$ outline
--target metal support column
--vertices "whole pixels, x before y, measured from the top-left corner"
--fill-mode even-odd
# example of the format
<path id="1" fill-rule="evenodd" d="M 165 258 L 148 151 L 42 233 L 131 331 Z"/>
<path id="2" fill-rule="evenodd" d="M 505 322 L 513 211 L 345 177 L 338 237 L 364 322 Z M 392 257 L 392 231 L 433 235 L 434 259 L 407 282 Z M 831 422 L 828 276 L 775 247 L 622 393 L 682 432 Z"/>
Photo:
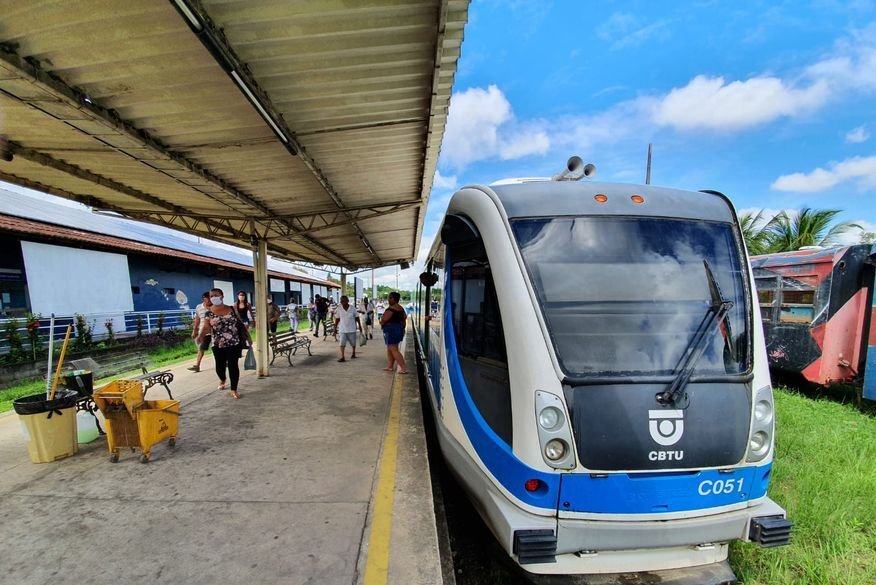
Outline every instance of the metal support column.
<path id="1" fill-rule="evenodd" d="M 340 296 L 342 296 L 346 295 L 346 274 L 343 269 L 344 268 L 341 268 L 340 275 L 340 285 L 341 289 Z"/>
<path id="2" fill-rule="evenodd" d="M 255 271 L 254 301 L 256 313 L 256 349 L 257 373 L 259 377 L 269 377 L 269 364 L 268 339 L 269 331 L 267 301 L 268 292 L 267 257 L 267 239 L 258 239 L 253 251 Z"/>

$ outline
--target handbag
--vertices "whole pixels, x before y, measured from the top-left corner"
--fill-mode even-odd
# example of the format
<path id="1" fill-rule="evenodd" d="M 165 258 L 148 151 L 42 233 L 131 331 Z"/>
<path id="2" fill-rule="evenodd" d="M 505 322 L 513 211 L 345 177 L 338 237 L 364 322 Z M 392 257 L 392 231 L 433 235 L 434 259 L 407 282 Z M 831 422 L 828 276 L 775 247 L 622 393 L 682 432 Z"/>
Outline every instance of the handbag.
<path id="1" fill-rule="evenodd" d="M 247 336 L 248 333 L 244 324 L 235 313 L 235 325 L 237 330 L 238 338 L 238 346 L 242 351 L 248 347 Z"/>
<path id="2" fill-rule="evenodd" d="M 254 370 L 257 368 L 255 356 L 251 345 L 247 350 L 246 356 L 244 362 L 244 370 Z"/>

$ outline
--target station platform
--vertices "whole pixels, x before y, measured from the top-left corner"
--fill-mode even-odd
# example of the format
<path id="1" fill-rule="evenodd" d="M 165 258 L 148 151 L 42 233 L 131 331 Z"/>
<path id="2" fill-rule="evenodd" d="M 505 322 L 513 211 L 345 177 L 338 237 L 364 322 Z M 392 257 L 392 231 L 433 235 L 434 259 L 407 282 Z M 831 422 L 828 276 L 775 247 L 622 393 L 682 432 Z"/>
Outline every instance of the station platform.
<path id="1" fill-rule="evenodd" d="M 242 372 L 239 401 L 218 390 L 211 355 L 206 356 L 199 374 L 186 370 L 192 361 L 173 366 L 172 392 L 181 402 L 180 435 L 174 450 L 162 443 L 154 448 L 149 464 L 140 463 L 138 454 L 123 451 L 119 464 L 110 463 L 104 437 L 82 447 L 78 455 L 46 465 L 29 462 L 16 414 L 0 415 L 0 582 L 21 584 L 214 583 L 355 585 L 442 584 L 442 573 L 412 340 L 404 348 L 411 372 L 408 376 L 384 372 L 385 350 L 379 330 L 356 359 L 338 364 L 337 344 L 331 338 L 312 341 L 313 357 L 299 351 L 291 367 L 279 357 L 268 378 L 258 379 L 253 372 Z M 163 388 L 150 389 L 148 399 L 165 398 Z"/>

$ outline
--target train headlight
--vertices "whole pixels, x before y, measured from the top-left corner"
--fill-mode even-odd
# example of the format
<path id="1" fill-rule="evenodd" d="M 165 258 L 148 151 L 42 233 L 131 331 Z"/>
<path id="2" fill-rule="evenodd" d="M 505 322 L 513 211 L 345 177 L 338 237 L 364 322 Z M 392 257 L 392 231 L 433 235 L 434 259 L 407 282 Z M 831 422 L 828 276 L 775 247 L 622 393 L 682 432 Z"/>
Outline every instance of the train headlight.
<path id="1" fill-rule="evenodd" d="M 557 461 L 563 459 L 568 452 L 568 448 L 565 442 L 559 439 L 553 439 L 548 441 L 544 449 L 544 453 L 547 458 L 553 461 Z"/>
<path id="2" fill-rule="evenodd" d="M 563 414 L 557 407 L 549 406 L 540 411 L 538 418 L 539 425 L 544 429 L 550 431 L 555 429 L 561 425 L 563 421 Z"/>
<path id="3" fill-rule="evenodd" d="M 769 437 L 765 431 L 757 431 L 751 436 L 749 448 L 756 455 L 763 455 L 769 446 Z"/>
<path id="4" fill-rule="evenodd" d="M 570 425 L 570 419 L 563 402 L 559 396 L 542 390 L 536 390 L 533 416 L 538 436 L 538 443 L 544 462 L 553 469 L 564 470 L 574 469 L 576 465 L 572 432 Z"/>
<path id="5" fill-rule="evenodd" d="M 749 439 L 748 452 L 746 458 L 746 462 L 758 462 L 767 457 L 771 450 L 774 426 L 775 413 L 771 386 L 767 385 L 757 390 L 754 397 L 751 418 L 751 425 Z"/>
<path id="6" fill-rule="evenodd" d="M 764 400 L 758 400 L 755 406 L 754 413 L 756 421 L 766 424 L 772 421 L 773 409 L 771 402 Z"/>

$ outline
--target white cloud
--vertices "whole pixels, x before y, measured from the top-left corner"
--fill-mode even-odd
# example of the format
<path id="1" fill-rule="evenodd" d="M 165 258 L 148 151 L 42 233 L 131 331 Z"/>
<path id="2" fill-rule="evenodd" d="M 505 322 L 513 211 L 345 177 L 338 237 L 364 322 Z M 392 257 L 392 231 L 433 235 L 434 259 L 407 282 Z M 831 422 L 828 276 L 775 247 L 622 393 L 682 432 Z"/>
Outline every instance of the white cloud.
<path id="1" fill-rule="evenodd" d="M 505 160 L 518 158 L 533 154 L 544 154 L 550 146 L 550 139 L 540 123 L 534 121 L 520 126 L 514 118 L 511 105 L 502 91 L 493 84 L 486 89 L 474 88 L 453 94 L 450 103 L 448 120 L 442 145 L 442 160 L 451 167 L 461 169 L 473 162 L 497 157 Z"/>
<path id="2" fill-rule="evenodd" d="M 775 77 L 757 77 L 742 81 L 725 82 L 724 77 L 709 77 L 700 75 L 691 80 L 686 86 L 672 90 L 664 97 L 655 101 L 653 107 L 653 119 L 658 124 L 684 130 L 689 130 L 701 128 L 715 130 L 740 130 L 780 118 L 818 109 L 827 101 L 829 93 L 826 83 L 816 82 L 806 88 L 798 89 Z"/>
<path id="3" fill-rule="evenodd" d="M 854 220 L 850 222 L 859 225 L 861 229 L 851 229 L 835 238 L 835 243 L 839 245 L 851 245 L 861 243 L 862 236 L 866 233 L 876 233 L 876 224 L 862 219 Z"/>
<path id="4" fill-rule="evenodd" d="M 825 190 L 847 181 L 856 181 L 860 188 L 876 187 L 876 156 L 868 157 L 853 157 L 840 162 L 834 162 L 829 165 L 829 169 L 818 168 L 808 173 L 799 172 L 781 176 L 771 185 L 772 189 L 780 191 L 805 192 L 817 192 Z"/>
<path id="5" fill-rule="evenodd" d="M 863 90 L 868 91 L 876 90 L 876 23 L 872 23 L 862 29 L 853 30 L 848 37 L 838 40 L 831 55 L 812 65 L 805 70 L 805 75 L 812 79 L 826 81 L 838 92 L 849 89 Z"/>
<path id="6" fill-rule="evenodd" d="M 436 170 L 432 185 L 433 189 L 446 190 L 455 190 L 457 183 L 457 176 L 443 176 L 440 171 Z"/>
<path id="7" fill-rule="evenodd" d="M 863 29 L 852 31 L 848 37 L 838 41 L 831 54 L 802 70 L 799 75 L 784 78 L 763 74 L 743 80 L 726 80 L 721 76 L 698 75 L 685 86 L 673 89 L 665 95 L 654 98 L 642 98 L 643 102 L 649 102 L 656 123 L 682 130 L 701 129 L 723 131 L 736 131 L 771 122 L 782 117 L 793 118 L 809 114 L 853 91 L 868 92 L 876 90 L 876 22 Z"/>
<path id="8" fill-rule="evenodd" d="M 855 128 L 846 134 L 845 138 L 846 142 L 853 143 L 862 143 L 866 141 L 870 138 L 870 134 L 863 125 Z"/>
<path id="9" fill-rule="evenodd" d="M 811 114 L 852 92 L 876 90 L 876 23 L 839 40 L 828 55 L 794 75 L 782 76 L 764 74 L 737 80 L 711 75 L 698 75 L 685 84 L 665 92 L 620 102 L 600 112 L 545 120 L 518 120 L 508 99 L 498 87 L 474 88 L 453 94 L 442 150 L 442 163 L 459 172 L 473 162 L 492 159 L 508 160 L 546 154 L 552 149 L 561 149 L 585 156 L 593 150 L 634 138 L 645 143 L 660 127 L 683 131 L 739 132 L 782 119 L 793 119 Z M 830 170 L 805 175 L 808 191 L 828 188 L 837 178 Z M 635 17 L 619 13 L 611 21 L 618 31 L 635 32 L 640 23 Z M 851 142 L 869 135 L 863 127 L 849 133 Z M 787 178 L 778 184 L 793 184 L 794 178 Z"/>

